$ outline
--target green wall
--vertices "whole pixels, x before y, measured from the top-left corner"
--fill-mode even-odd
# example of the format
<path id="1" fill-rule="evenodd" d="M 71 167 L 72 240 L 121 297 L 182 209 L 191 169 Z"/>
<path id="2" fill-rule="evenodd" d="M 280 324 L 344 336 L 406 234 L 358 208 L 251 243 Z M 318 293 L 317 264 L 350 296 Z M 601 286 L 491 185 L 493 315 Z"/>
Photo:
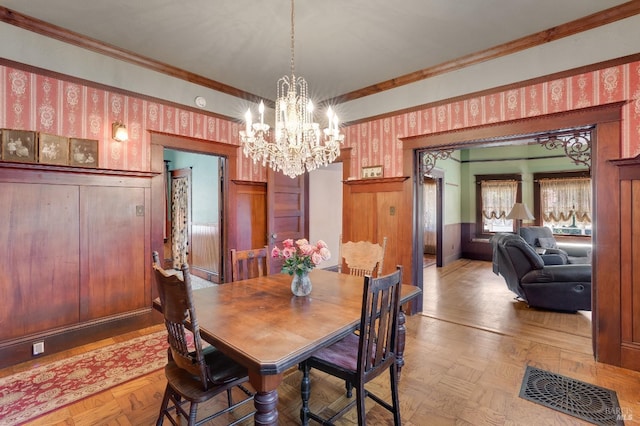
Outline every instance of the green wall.
<path id="1" fill-rule="evenodd" d="M 443 187 L 443 225 L 445 225 L 461 223 L 461 209 L 462 205 L 461 200 L 462 189 L 461 174 L 461 164 L 460 159 L 461 151 L 454 151 L 448 160 L 438 160 L 435 165 L 435 168 L 444 172 Z"/>
<path id="2" fill-rule="evenodd" d="M 197 223 L 217 223 L 219 219 L 219 210 L 218 205 L 219 201 L 218 186 L 217 182 L 218 178 L 219 158 L 211 155 L 201 154 L 165 149 L 164 154 L 164 159 L 171 161 L 169 168 L 172 170 L 192 167 L 192 222 Z"/>
<path id="3" fill-rule="evenodd" d="M 463 223 L 475 222 L 476 197 L 475 190 L 475 175 L 490 174 L 500 174 L 505 173 L 522 175 L 522 189 L 523 201 L 532 210 L 533 206 L 533 174 L 540 172 L 571 171 L 586 170 L 585 165 L 577 165 L 565 155 L 562 148 L 550 150 L 538 144 L 530 145 L 516 145 L 476 148 L 460 150 L 460 167 L 461 195 L 460 200 L 461 218 Z"/>

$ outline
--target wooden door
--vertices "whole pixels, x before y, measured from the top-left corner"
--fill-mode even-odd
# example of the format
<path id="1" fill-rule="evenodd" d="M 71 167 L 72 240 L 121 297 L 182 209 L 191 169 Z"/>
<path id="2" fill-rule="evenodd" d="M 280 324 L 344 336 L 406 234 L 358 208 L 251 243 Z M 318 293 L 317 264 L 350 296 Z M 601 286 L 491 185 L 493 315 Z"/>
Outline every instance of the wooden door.
<path id="1" fill-rule="evenodd" d="M 269 235 L 268 243 L 271 250 L 275 244 L 282 249 L 282 242 L 287 239 L 293 239 L 308 238 L 309 227 L 308 222 L 308 178 L 307 174 L 292 178 L 280 173 L 269 170 L 267 188 L 267 227 Z M 282 264 L 281 260 L 271 258 L 270 268 L 273 274 L 279 272 Z"/>

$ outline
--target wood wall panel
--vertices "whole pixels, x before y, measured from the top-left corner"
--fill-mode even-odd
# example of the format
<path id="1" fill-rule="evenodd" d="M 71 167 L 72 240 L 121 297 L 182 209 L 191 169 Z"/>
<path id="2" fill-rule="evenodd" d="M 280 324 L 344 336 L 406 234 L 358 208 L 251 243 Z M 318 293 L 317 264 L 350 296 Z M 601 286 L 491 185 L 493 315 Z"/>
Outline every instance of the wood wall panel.
<path id="1" fill-rule="evenodd" d="M 191 267 L 217 275 L 219 272 L 220 246 L 219 241 L 220 237 L 219 232 L 219 227 L 217 223 L 192 223 L 192 262 Z"/>
<path id="2" fill-rule="evenodd" d="M 0 290 L 5 308 L 0 311 L 0 324 L 7 325 L 0 328 L 0 341 L 73 324 L 78 321 L 79 266 L 78 221 L 78 188 L 74 186 L 41 184 L 12 183 L 0 182 L 0 228 L 0 245 L 4 254 L 0 257 L 2 272 L 0 279 Z"/>
<path id="3" fill-rule="evenodd" d="M 149 265 L 150 253 L 150 178 L 155 174 L 149 173 L 0 162 L 0 222 L 7 225 L 0 227 L 0 246 L 5 249 L 0 259 L 3 274 L 0 278 L 0 294 L 7 298 L 5 313 L 0 313 L 0 323 L 12 325 L 0 330 L 0 365 L 5 366 L 32 358 L 31 346 L 34 341 L 44 341 L 47 355 L 79 344 L 124 332 L 159 321 L 152 313 Z"/>
<path id="4" fill-rule="evenodd" d="M 640 370 L 640 255 L 640 194 L 640 157 L 633 160 L 627 160 L 623 161 L 620 168 L 620 226 L 621 233 L 620 244 L 620 304 L 621 326 L 621 366 L 631 369 Z"/>
<path id="5" fill-rule="evenodd" d="M 267 203 L 266 184 L 257 182 L 233 182 L 237 188 L 237 226 L 242 231 L 238 233 L 237 244 L 233 248 L 239 250 L 244 250 L 261 247 L 267 244 L 267 235 L 266 216 Z"/>
<path id="6" fill-rule="evenodd" d="M 375 235 L 377 242 L 381 243 L 384 237 L 387 236 L 387 243 L 385 253 L 385 258 L 383 268 L 383 274 L 388 274 L 394 272 L 398 263 L 398 247 L 405 242 L 399 240 L 397 231 L 399 228 L 399 222 L 398 218 L 401 217 L 401 212 L 402 206 L 400 202 L 401 192 L 383 192 L 377 194 L 377 206 L 376 210 L 377 214 L 376 221 Z M 410 242 L 405 243 L 410 244 Z"/>
<path id="7" fill-rule="evenodd" d="M 633 261 L 628 263 L 623 263 L 626 269 L 631 269 L 631 276 L 629 282 L 622 280 L 622 321 L 629 329 L 628 336 L 625 336 L 625 331 L 623 327 L 622 341 L 640 344 L 640 310 L 637 309 L 640 305 L 640 267 L 633 264 Z M 632 258 L 640 253 L 640 180 L 631 180 L 630 215 L 630 232 L 624 232 L 631 235 L 631 249 L 629 253 Z M 630 268 L 626 266 L 630 264 Z"/>
<path id="8" fill-rule="evenodd" d="M 626 321 L 629 321 L 631 326 L 631 342 L 640 345 L 640 264 L 640 260 L 633 262 L 640 254 L 640 180 L 635 180 L 632 182 L 631 195 L 631 222 L 630 226 L 631 234 L 631 248 L 630 252 L 632 257 L 630 264 L 632 270 L 630 283 L 623 287 L 622 299 L 625 306 L 622 313 Z M 627 319 L 630 314 L 631 319 Z"/>
<path id="9" fill-rule="evenodd" d="M 80 193 L 80 222 L 82 262 L 81 267 L 81 277 L 82 281 L 80 307 L 81 321 L 91 320 L 145 307 L 145 295 L 144 291 L 145 269 L 149 262 L 145 253 L 145 197 L 144 188 L 92 187 L 82 187 Z M 136 213 L 138 208 L 142 208 L 142 215 Z"/>
<path id="10" fill-rule="evenodd" d="M 442 245 L 443 261 L 445 265 L 454 261 L 461 257 L 462 245 L 462 229 L 461 224 L 458 223 L 454 224 L 448 224 L 443 227 L 443 240 Z M 490 244 L 485 244 L 485 246 L 490 246 Z"/>
<path id="11" fill-rule="evenodd" d="M 352 197 L 353 210 L 349 212 L 344 212 L 350 217 L 350 225 L 347 229 L 343 224 L 343 241 L 359 241 L 364 240 L 366 241 L 377 242 L 378 233 L 376 228 L 377 210 L 377 198 L 375 193 L 354 193 Z"/>
<path id="12" fill-rule="evenodd" d="M 408 212 L 404 211 L 408 208 L 404 201 L 403 187 L 402 183 L 406 178 L 389 178 L 345 181 L 343 192 L 349 200 L 343 204 L 343 241 L 369 241 L 382 244 L 383 237 L 387 237 L 387 244 L 384 262 L 383 273 L 387 274 L 395 270 L 396 265 L 402 265 L 406 267 L 407 259 L 403 257 L 403 252 L 410 249 L 412 242 L 410 238 L 403 238 L 402 229 L 406 226 L 400 221 Z M 410 282 L 410 275 L 406 276 L 405 282 Z"/>

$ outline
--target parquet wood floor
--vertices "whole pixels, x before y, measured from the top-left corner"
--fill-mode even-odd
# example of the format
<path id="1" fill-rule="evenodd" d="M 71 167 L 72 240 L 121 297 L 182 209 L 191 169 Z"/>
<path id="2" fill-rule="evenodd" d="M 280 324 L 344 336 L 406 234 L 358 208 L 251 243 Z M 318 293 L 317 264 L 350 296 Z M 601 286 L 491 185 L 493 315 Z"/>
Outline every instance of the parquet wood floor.
<path id="1" fill-rule="evenodd" d="M 626 415 L 625 426 L 640 424 L 640 373 L 595 362 L 591 350 L 591 321 L 589 313 L 563 314 L 534 310 L 513 299 L 502 278 L 494 275 L 489 262 L 459 260 L 443 268 L 429 267 L 425 269 L 424 313 L 407 318 L 407 338 L 406 361 L 400 384 L 400 395 L 403 426 L 446 425 L 587 425 L 583 421 L 538 405 L 518 397 L 525 369 L 528 364 L 617 391 L 618 399 Z M 165 383 L 163 372 L 158 371 L 51 413 L 34 421 L 29 425 L 154 425 Z M 280 425 L 298 424 L 300 373 L 291 369 L 279 389 Z M 328 405 L 333 398 L 341 398 L 344 383 L 316 373 L 312 377 L 312 409 Z M 387 412 L 368 400 L 367 422 L 371 425 L 390 425 L 392 421 Z M 388 395 L 388 378 L 383 375 L 373 383 L 371 389 L 384 396 Z M 69 351 L 75 353 L 134 336 L 128 335 Z M 356 425 L 356 413 L 353 409 L 347 416 L 339 421 L 338 425 Z M 27 363 L 0 371 L 0 375 L 30 367 Z M 135 334 L 143 334 L 159 329 L 154 327 Z M 55 359 L 68 355 L 58 354 Z"/>

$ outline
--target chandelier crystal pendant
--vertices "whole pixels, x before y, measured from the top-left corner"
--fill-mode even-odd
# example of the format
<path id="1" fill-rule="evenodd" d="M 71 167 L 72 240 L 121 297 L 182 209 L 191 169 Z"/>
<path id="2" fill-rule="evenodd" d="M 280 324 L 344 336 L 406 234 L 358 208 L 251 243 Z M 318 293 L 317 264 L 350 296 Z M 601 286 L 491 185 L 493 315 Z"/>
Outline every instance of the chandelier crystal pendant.
<path id="1" fill-rule="evenodd" d="M 332 163 L 340 153 L 340 147 L 345 137 L 340 133 L 338 116 L 329 108 L 327 112 L 328 126 L 321 130 L 319 124 L 313 121 L 313 104 L 308 97 L 308 86 L 305 78 L 295 75 L 294 56 L 294 0 L 291 1 L 291 75 L 280 78 L 277 83 L 277 98 L 275 104 L 275 123 L 272 142 L 271 137 L 270 126 L 264 123 L 264 102 L 260 102 L 259 108 L 260 122 L 253 123 L 250 108 L 245 115 L 245 130 L 239 131 L 244 155 L 252 159 L 254 163 L 261 162 L 263 166 L 269 165 L 273 170 L 282 172 L 292 178 L 315 169 Z"/>

